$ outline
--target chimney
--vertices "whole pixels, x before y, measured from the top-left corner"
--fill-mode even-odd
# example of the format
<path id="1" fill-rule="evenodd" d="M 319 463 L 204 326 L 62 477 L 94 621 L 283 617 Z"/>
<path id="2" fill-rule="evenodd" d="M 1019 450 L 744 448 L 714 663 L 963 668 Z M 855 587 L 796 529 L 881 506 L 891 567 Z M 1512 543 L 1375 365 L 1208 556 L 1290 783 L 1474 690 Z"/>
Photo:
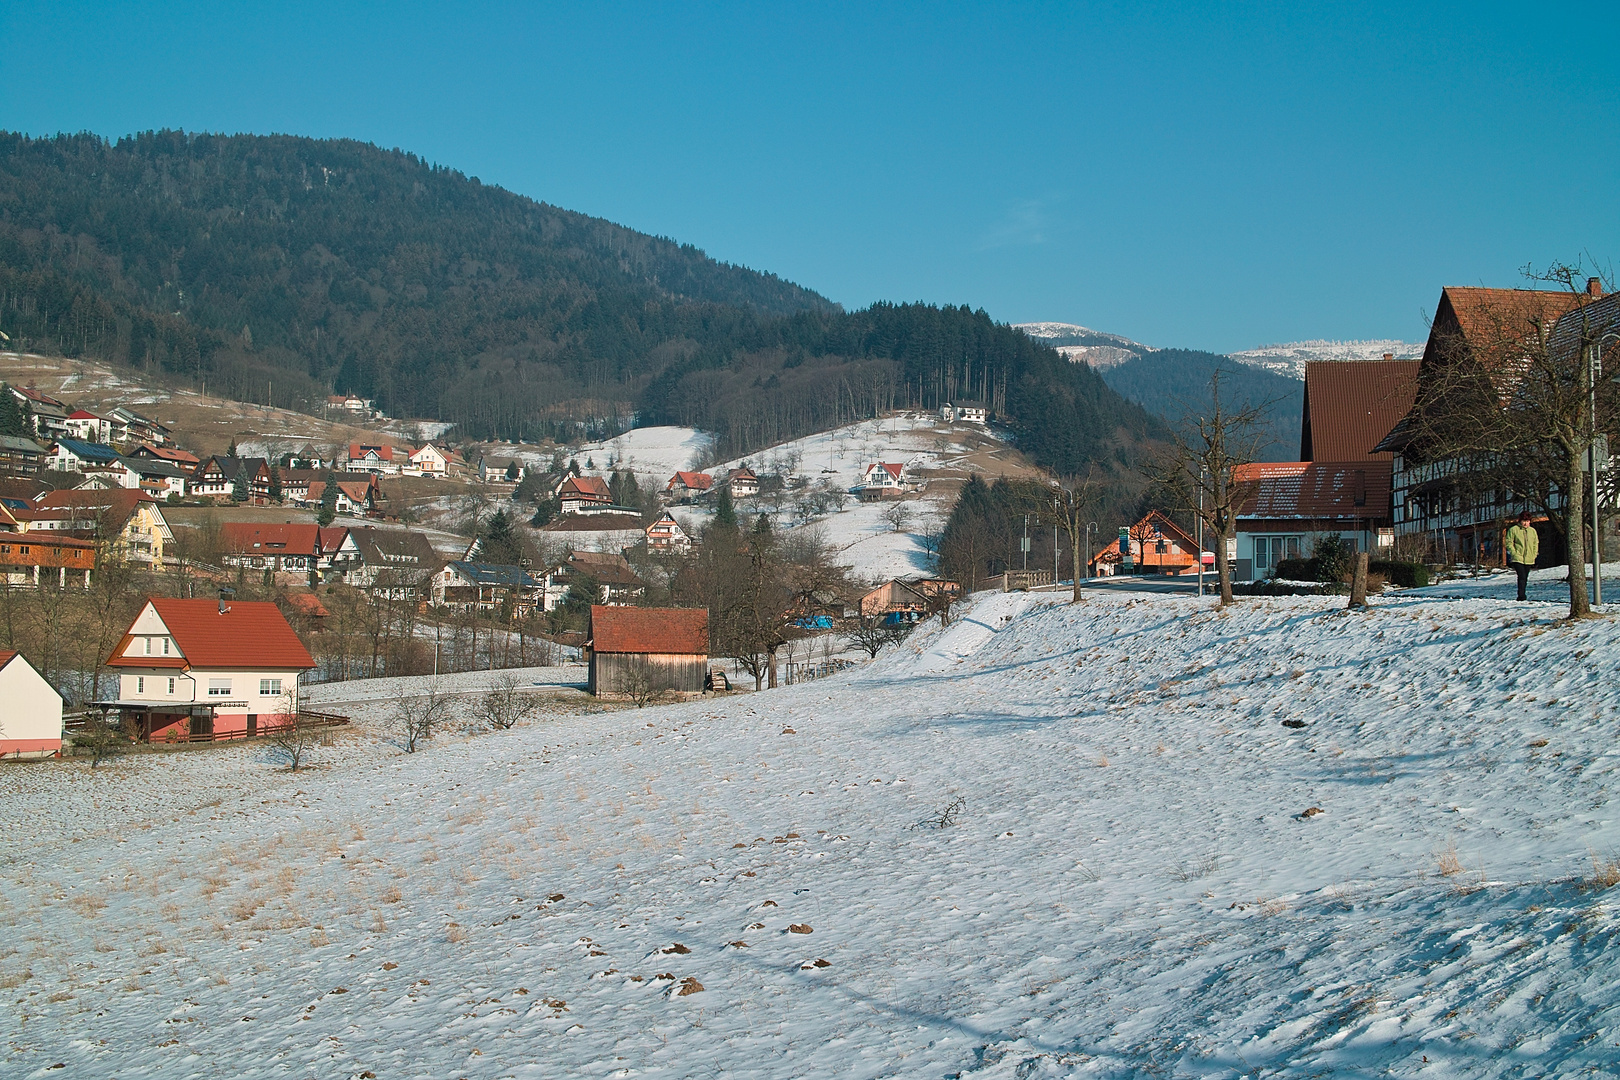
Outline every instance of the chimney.
<path id="1" fill-rule="evenodd" d="M 231 610 L 227 605 L 227 599 L 234 597 L 235 590 L 231 587 L 221 587 L 218 594 L 219 600 L 219 614 L 223 615 L 227 613 Z"/>
<path id="2" fill-rule="evenodd" d="M 1391 361 L 1393 358 L 1393 353 L 1389 352 L 1385 352 L 1383 355 L 1383 361 Z"/>
<path id="3" fill-rule="evenodd" d="M 1601 280 L 1598 276 L 1593 276 L 1588 279 L 1586 291 L 1589 296 L 1600 297 L 1604 294 Z"/>

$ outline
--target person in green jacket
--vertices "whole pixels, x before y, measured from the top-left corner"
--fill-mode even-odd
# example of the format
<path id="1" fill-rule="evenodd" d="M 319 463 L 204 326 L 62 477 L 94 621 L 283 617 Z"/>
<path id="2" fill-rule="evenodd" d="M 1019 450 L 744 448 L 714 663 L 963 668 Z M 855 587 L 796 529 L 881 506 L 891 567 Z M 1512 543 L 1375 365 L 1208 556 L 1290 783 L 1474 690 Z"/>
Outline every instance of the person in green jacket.
<path id="1" fill-rule="evenodd" d="M 1508 561 L 1517 575 L 1518 601 L 1526 601 L 1526 586 L 1529 573 L 1537 560 L 1539 545 L 1538 535 L 1531 522 L 1531 514 L 1527 511 L 1521 513 L 1517 522 L 1506 531 L 1506 549 Z"/>

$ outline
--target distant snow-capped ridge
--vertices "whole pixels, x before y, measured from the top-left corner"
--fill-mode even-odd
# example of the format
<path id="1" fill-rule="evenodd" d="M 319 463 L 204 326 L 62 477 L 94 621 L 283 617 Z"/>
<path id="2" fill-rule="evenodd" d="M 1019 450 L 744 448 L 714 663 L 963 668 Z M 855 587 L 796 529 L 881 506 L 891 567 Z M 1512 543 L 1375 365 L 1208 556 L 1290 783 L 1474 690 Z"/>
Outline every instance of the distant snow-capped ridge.
<path id="1" fill-rule="evenodd" d="M 1233 360 L 1303 381 L 1306 362 L 1380 361 L 1387 353 L 1396 359 L 1416 359 L 1421 357 L 1425 344 L 1405 342 L 1395 339 L 1358 341 L 1315 340 L 1273 345 L 1228 354 Z"/>
<path id="2" fill-rule="evenodd" d="M 1095 330 L 1081 325 L 1058 322 L 1034 322 L 1022 324 L 1013 324 L 1013 328 L 1053 348 L 1072 362 L 1084 362 L 1096 369 L 1105 369 L 1128 361 L 1153 350 L 1149 347 L 1122 336 Z"/>

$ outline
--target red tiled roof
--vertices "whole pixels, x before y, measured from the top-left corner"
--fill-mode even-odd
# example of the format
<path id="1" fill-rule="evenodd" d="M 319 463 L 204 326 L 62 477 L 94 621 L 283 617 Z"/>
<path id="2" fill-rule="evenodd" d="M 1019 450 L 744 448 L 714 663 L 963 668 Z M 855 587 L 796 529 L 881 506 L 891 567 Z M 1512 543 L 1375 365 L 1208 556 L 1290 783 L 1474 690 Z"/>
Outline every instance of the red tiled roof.
<path id="1" fill-rule="evenodd" d="M 886 472 L 894 478 L 898 480 L 904 471 L 904 464 L 884 463 L 879 462 L 870 467 L 868 471 L 872 468 L 880 468 Z"/>
<path id="2" fill-rule="evenodd" d="M 129 489 L 102 489 L 98 490 L 72 490 L 46 492 L 36 499 L 32 516 L 36 519 L 66 516 L 47 512 L 61 510 L 93 510 L 105 512 L 107 524 L 121 529 L 141 502 L 156 503 L 155 499 L 141 491 Z"/>
<path id="3" fill-rule="evenodd" d="M 677 471 L 671 481 L 669 487 L 678 484 L 694 490 L 707 490 L 712 486 L 713 478 L 708 474 L 699 472 Z"/>
<path id="4" fill-rule="evenodd" d="M 594 605 L 591 610 L 591 648 L 596 652 L 698 655 L 708 656 L 708 613 L 706 609 L 643 608 Z"/>
<path id="5" fill-rule="evenodd" d="M 289 606 L 306 616 L 319 617 L 327 617 L 331 614 L 324 606 L 316 595 L 309 593 L 294 593 L 287 597 Z"/>
<path id="6" fill-rule="evenodd" d="M 183 658 L 170 658 L 192 668 L 229 669 L 309 669 L 316 664 L 275 603 L 263 601 L 227 601 L 223 615 L 215 599 L 149 598 L 151 604 L 179 647 Z M 156 667 L 163 658 L 123 655 L 133 637 L 127 632 L 115 648 L 107 664 L 114 667 Z"/>
<path id="7" fill-rule="evenodd" d="M 13 659 L 19 654 L 15 651 L 0 651 L 0 669 L 2 669 Z"/>
<path id="8" fill-rule="evenodd" d="M 319 527 L 313 524 L 263 524 L 248 522 L 225 522 L 221 527 L 222 539 L 227 552 L 245 554 L 259 553 L 315 555 L 319 552 Z"/>
<path id="9" fill-rule="evenodd" d="M 559 490 L 559 497 L 565 498 L 573 494 L 595 499 L 611 500 L 611 494 L 608 485 L 598 477 L 575 476 L 565 479 Z"/>
<path id="10" fill-rule="evenodd" d="M 1388 519 L 1391 511 L 1392 464 L 1387 461 L 1260 463 L 1237 467 L 1233 473 L 1233 484 L 1252 486 L 1252 492 L 1238 512 L 1240 518 L 1270 520 Z"/>
<path id="11" fill-rule="evenodd" d="M 379 460 L 392 462 L 395 451 L 394 447 L 386 445 L 354 444 L 349 445 L 349 460 L 363 459 L 368 453 L 375 452 Z"/>
<path id="12" fill-rule="evenodd" d="M 1416 398 L 1419 361 L 1413 360 L 1318 362 L 1306 364 L 1301 458 L 1308 461 L 1347 462 L 1361 460 L 1392 460 L 1392 453 L 1373 453 L 1373 449 L 1410 410 Z"/>
<path id="13" fill-rule="evenodd" d="M 319 527 L 318 540 L 321 552 L 325 553 L 337 551 L 341 546 L 348 532 L 348 528 L 344 526 Z"/>

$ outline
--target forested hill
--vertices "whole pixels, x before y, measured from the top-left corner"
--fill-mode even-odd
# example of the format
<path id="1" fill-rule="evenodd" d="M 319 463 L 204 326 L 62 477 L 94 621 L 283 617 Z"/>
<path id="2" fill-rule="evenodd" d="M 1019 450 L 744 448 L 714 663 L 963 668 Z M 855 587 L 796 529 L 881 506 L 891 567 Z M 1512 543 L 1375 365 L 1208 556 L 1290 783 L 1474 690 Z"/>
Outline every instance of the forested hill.
<path id="1" fill-rule="evenodd" d="M 726 339 L 763 316 L 837 308 L 823 297 L 770 275 L 716 262 L 694 248 L 533 201 L 404 153 L 346 140 L 156 132 L 109 142 L 91 134 L 38 139 L 0 132 L 0 324 L 17 346 L 91 355 L 208 380 L 221 391 L 259 401 L 273 379 L 279 403 L 296 405 L 335 390 L 375 396 L 390 413 L 441 417 L 488 429 L 514 429 L 526 416 L 612 414 L 615 402 L 632 400 L 650 375 L 697 342 Z"/>
<path id="2" fill-rule="evenodd" d="M 334 391 L 374 397 L 389 415 L 450 420 L 469 437 L 575 437 L 625 423 L 627 417 L 692 424 L 717 432 L 721 450 L 737 454 L 899 407 L 937 408 L 943 400 L 984 399 L 1036 460 L 1064 472 L 1095 459 L 1134 461 L 1138 444 L 1163 432 L 1158 420 L 1114 392 L 1088 368 L 969 308 L 881 304 L 854 314 L 778 277 L 714 261 L 696 249 L 534 201 L 405 154 L 351 141 L 155 132 L 110 142 L 90 134 L 37 139 L 0 132 L 0 325 L 17 348 L 110 360 L 195 383 L 246 400 L 307 409 Z"/>

